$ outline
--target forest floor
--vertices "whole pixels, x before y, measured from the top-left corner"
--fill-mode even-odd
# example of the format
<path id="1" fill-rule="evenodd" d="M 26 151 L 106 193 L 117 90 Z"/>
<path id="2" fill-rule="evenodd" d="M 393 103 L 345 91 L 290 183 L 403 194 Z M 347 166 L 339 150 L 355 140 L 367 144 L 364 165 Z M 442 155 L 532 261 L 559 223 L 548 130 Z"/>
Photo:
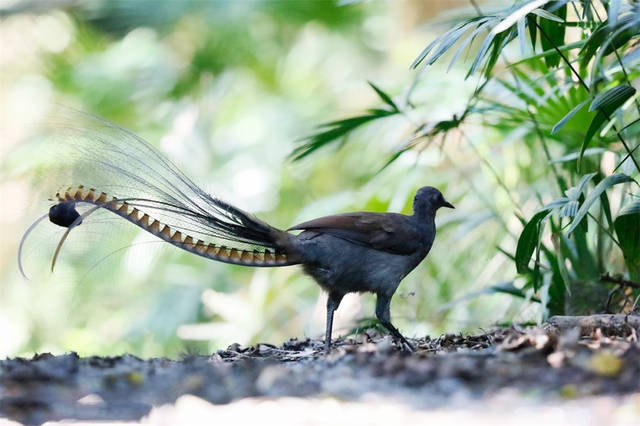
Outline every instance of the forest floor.
<path id="1" fill-rule="evenodd" d="M 143 360 L 130 355 L 80 358 L 74 353 L 62 355 L 40 354 L 31 359 L 15 358 L 0 361 L 0 424 L 39 424 L 66 419 L 74 423 L 107 422 L 120 424 L 141 423 L 170 425 L 183 424 L 331 425 L 352 424 L 388 425 L 416 423 L 533 424 L 640 424 L 640 316 L 598 315 L 587 317 L 556 317 L 539 327 L 496 328 L 477 335 L 444 335 L 436 338 L 410 339 L 418 350 L 411 354 L 404 352 L 388 337 L 372 329 L 353 338 L 338 339 L 330 355 L 323 355 L 323 341 L 293 339 L 278 347 L 266 344 L 243 348 L 236 344 L 209 356 L 186 356 L 179 360 L 161 359 Z"/>

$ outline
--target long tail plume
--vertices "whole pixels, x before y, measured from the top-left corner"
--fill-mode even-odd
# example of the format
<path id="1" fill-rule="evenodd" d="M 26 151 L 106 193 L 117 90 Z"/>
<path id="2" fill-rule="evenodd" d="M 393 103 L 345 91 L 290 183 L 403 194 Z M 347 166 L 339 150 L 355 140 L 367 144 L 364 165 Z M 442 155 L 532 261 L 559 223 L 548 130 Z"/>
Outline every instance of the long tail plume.
<path id="1" fill-rule="evenodd" d="M 39 218 L 25 233 L 22 244 L 35 225 L 48 216 L 51 222 L 68 228 L 59 243 L 52 261 L 52 269 L 69 231 L 80 226 L 93 211 L 104 209 L 115 214 L 176 247 L 206 258 L 228 263 L 251 266 L 281 266 L 299 263 L 296 254 L 291 252 L 287 243 L 290 234 L 271 226 L 246 212 L 208 194 L 197 186 L 173 164 L 148 143 L 132 133 L 114 124 L 87 114 L 65 110 L 65 116 L 47 136 L 54 152 L 68 161 L 61 169 L 71 175 L 70 181 L 77 183 L 56 194 L 55 204 L 45 216 Z M 84 205 L 91 207 L 82 215 L 75 209 Z M 22 265 L 19 254 L 19 263 L 22 272 Z"/>

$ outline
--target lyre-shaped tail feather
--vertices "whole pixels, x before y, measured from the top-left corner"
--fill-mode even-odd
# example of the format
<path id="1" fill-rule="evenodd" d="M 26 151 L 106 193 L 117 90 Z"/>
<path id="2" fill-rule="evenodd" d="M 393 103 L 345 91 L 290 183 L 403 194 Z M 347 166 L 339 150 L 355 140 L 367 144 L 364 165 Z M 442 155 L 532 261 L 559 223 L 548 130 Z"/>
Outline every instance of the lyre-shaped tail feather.
<path id="1" fill-rule="evenodd" d="M 224 262 L 252 266 L 276 266 L 300 263 L 288 242 L 292 236 L 219 199 L 212 196 L 201 189 L 174 164 L 143 139 L 115 124 L 89 114 L 62 108 L 51 116 L 50 126 L 44 128 L 39 139 L 42 143 L 37 152 L 47 152 L 49 158 L 55 158 L 55 170 L 60 176 L 47 173 L 47 184 L 59 185 L 63 182 L 83 183 L 57 195 L 57 203 L 49 214 L 50 221 L 66 227 L 80 226 L 86 216 L 80 217 L 74 206 L 90 205 L 110 211 L 131 222 L 171 244 L 198 255 Z"/>
<path id="2" fill-rule="evenodd" d="M 75 203 L 85 203 L 108 210 L 131 222 L 150 233 L 175 246 L 203 257 L 227 263 L 249 266 L 284 266 L 300 263 L 297 259 L 289 254 L 284 246 L 280 247 L 278 240 L 287 234 L 272 227 L 267 228 L 271 234 L 273 251 L 268 248 L 262 250 L 227 247 L 220 244 L 208 243 L 200 239 L 195 239 L 179 230 L 157 220 L 142 211 L 137 206 L 141 200 L 124 200 L 108 196 L 105 192 L 97 193 L 95 189 L 86 189 L 82 185 L 75 188 L 69 188 L 63 193 L 55 194 L 59 203 L 55 206 L 61 206 L 57 210 L 51 209 L 49 218 L 52 222 L 65 226 L 69 219 L 65 220 L 64 216 L 71 216 L 77 221 L 79 216 L 75 209 Z M 234 225 L 240 241 L 247 242 L 246 234 L 261 234 L 261 241 L 255 245 L 263 245 L 265 238 L 264 232 L 267 225 L 260 222 L 240 210 L 230 206 L 236 214 L 241 213 L 243 217 L 243 225 Z M 151 204 L 151 199 L 143 201 Z"/>

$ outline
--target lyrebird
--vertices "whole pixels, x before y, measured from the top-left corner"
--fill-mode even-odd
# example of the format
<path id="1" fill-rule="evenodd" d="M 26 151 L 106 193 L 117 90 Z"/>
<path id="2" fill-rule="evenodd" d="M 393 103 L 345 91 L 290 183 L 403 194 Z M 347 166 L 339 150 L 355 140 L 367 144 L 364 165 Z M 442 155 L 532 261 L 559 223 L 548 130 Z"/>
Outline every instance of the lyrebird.
<path id="1" fill-rule="evenodd" d="M 39 221 L 47 217 L 54 223 L 67 228 L 53 256 L 52 269 L 66 235 L 97 210 L 107 210 L 138 226 L 166 242 L 199 256 L 223 262 L 256 267 L 273 267 L 299 264 L 328 293 L 325 350 L 330 350 L 333 316 L 344 295 L 351 292 L 371 292 L 377 295 L 376 316 L 393 335 L 409 348 L 414 348 L 390 322 L 390 302 L 401 280 L 423 260 L 431 248 L 436 233 L 434 218 L 439 207 L 453 207 L 436 188 L 427 186 L 418 190 L 413 201 L 413 216 L 389 213 L 356 212 L 323 217 L 293 226 L 286 231 L 275 228 L 252 215 L 206 193 L 152 146 L 134 134 L 110 122 L 83 113 L 73 113 L 73 119 L 65 120 L 56 127 L 55 138 L 65 149 L 72 163 L 71 186 L 55 195 L 55 205 L 25 232 L 20 248 L 30 232 Z M 81 214 L 77 208 L 88 206 Z M 290 231 L 303 231 L 296 235 Z"/>

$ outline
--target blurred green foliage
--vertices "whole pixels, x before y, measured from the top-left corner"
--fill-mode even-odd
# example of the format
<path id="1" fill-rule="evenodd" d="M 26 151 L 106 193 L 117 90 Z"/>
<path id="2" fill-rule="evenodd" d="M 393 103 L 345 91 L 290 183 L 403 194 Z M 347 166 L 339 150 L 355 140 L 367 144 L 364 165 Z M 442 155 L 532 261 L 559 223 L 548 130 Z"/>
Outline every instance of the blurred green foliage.
<path id="1" fill-rule="evenodd" d="M 322 295 L 316 285 L 296 267 L 264 270 L 217 264 L 147 240 L 132 226 L 106 217 L 102 227 L 72 234 L 52 275 L 47 268 L 60 230 L 45 222 L 39 227 L 27 253 L 31 282 L 22 281 L 14 259 L 22 231 L 48 208 L 48 194 L 33 185 L 33 175 L 48 177 L 46 169 L 33 170 L 38 153 L 29 148 L 32 123 L 44 120 L 53 103 L 61 103 L 100 115 L 128 128 L 153 143 L 205 189 L 282 228 L 313 217 L 351 210 L 398 211 L 409 213 L 414 190 L 424 185 L 438 186 L 458 209 L 438 218 L 438 236 L 431 255 L 402 284 L 391 308 L 394 321 L 407 336 L 454 330 L 476 330 L 502 320 L 538 321 L 545 313 L 547 297 L 532 287 L 530 273 L 518 277 L 512 260 L 524 223 L 540 203 L 558 195 L 549 183 L 550 169 L 511 80 L 486 86 L 464 63 L 439 64 L 417 70 L 408 69 L 426 39 L 434 39 L 444 30 L 421 25 L 452 6 L 450 2 L 424 2 L 241 1 L 136 1 L 56 2 L 54 7 L 25 1 L 3 11 L 2 92 L 2 224 L 0 322 L 0 355 L 75 350 L 85 355 L 131 352 L 140 356 L 175 356 L 186 351 L 211 351 L 233 343 L 278 342 L 293 336 L 321 335 L 324 319 Z M 364 295 L 346 299 L 338 312 L 337 335 L 352 330 L 355 319 L 372 316 L 374 298 Z M 505 71 L 501 50 L 511 53 L 512 29 L 483 50 L 480 36 L 466 47 L 487 56 L 493 69 Z M 589 96 L 577 92 L 574 99 L 551 113 L 562 116 Z M 580 143 L 572 141 L 571 149 L 551 146 L 555 160 L 580 149 Z M 597 169 L 596 151 L 584 150 L 583 165 Z M 561 131 L 581 135 L 584 126 L 569 120 Z M 532 87 L 534 97 L 543 99 L 547 86 Z M 364 110 L 375 118 L 347 121 Z M 552 115 L 543 129 L 546 133 L 558 122 Z M 292 163 L 291 154 L 312 154 Z M 470 5 L 462 13 L 477 14 Z M 577 116 L 598 113 L 579 110 Z"/>
<path id="2" fill-rule="evenodd" d="M 449 120 L 434 122 L 429 118 L 416 124 L 409 144 L 401 142 L 387 164 L 395 161 L 408 149 L 415 149 L 415 142 L 455 132 L 474 145 L 467 132 L 475 122 L 495 131 L 501 148 L 507 143 L 518 144 L 519 187 L 510 187 L 496 167 L 504 158 L 485 158 L 484 162 L 496 179 L 498 187 L 508 193 L 522 226 L 515 250 L 500 249 L 513 263 L 524 284 L 488 288 L 518 297 L 539 297 L 545 316 L 618 310 L 626 312 L 639 309 L 640 285 L 638 243 L 640 216 L 638 211 L 640 163 L 638 136 L 640 108 L 634 85 L 640 73 L 637 42 L 640 37 L 640 7 L 634 2 L 612 1 L 571 1 L 527 0 L 485 13 L 473 2 L 476 16 L 463 19 L 433 41 L 414 60 L 412 67 L 427 67 L 437 63 L 448 51 L 454 51 L 448 67 L 453 67 L 461 54 L 471 49 L 473 58 L 465 78 L 479 75 L 478 85 L 463 113 Z M 339 140 L 353 130 L 352 121 L 361 126 L 381 117 L 344 119 L 341 133 L 330 127 L 306 139 L 296 150 L 306 155 Z M 525 193 L 524 201 L 537 198 L 539 206 L 533 213 L 514 196 L 517 190 Z M 401 109 L 392 104 L 394 114 L 407 114 L 418 106 L 408 102 Z M 508 46 L 518 43 L 519 52 L 508 52 Z M 513 64 L 510 58 L 516 55 L 519 60 Z"/>

